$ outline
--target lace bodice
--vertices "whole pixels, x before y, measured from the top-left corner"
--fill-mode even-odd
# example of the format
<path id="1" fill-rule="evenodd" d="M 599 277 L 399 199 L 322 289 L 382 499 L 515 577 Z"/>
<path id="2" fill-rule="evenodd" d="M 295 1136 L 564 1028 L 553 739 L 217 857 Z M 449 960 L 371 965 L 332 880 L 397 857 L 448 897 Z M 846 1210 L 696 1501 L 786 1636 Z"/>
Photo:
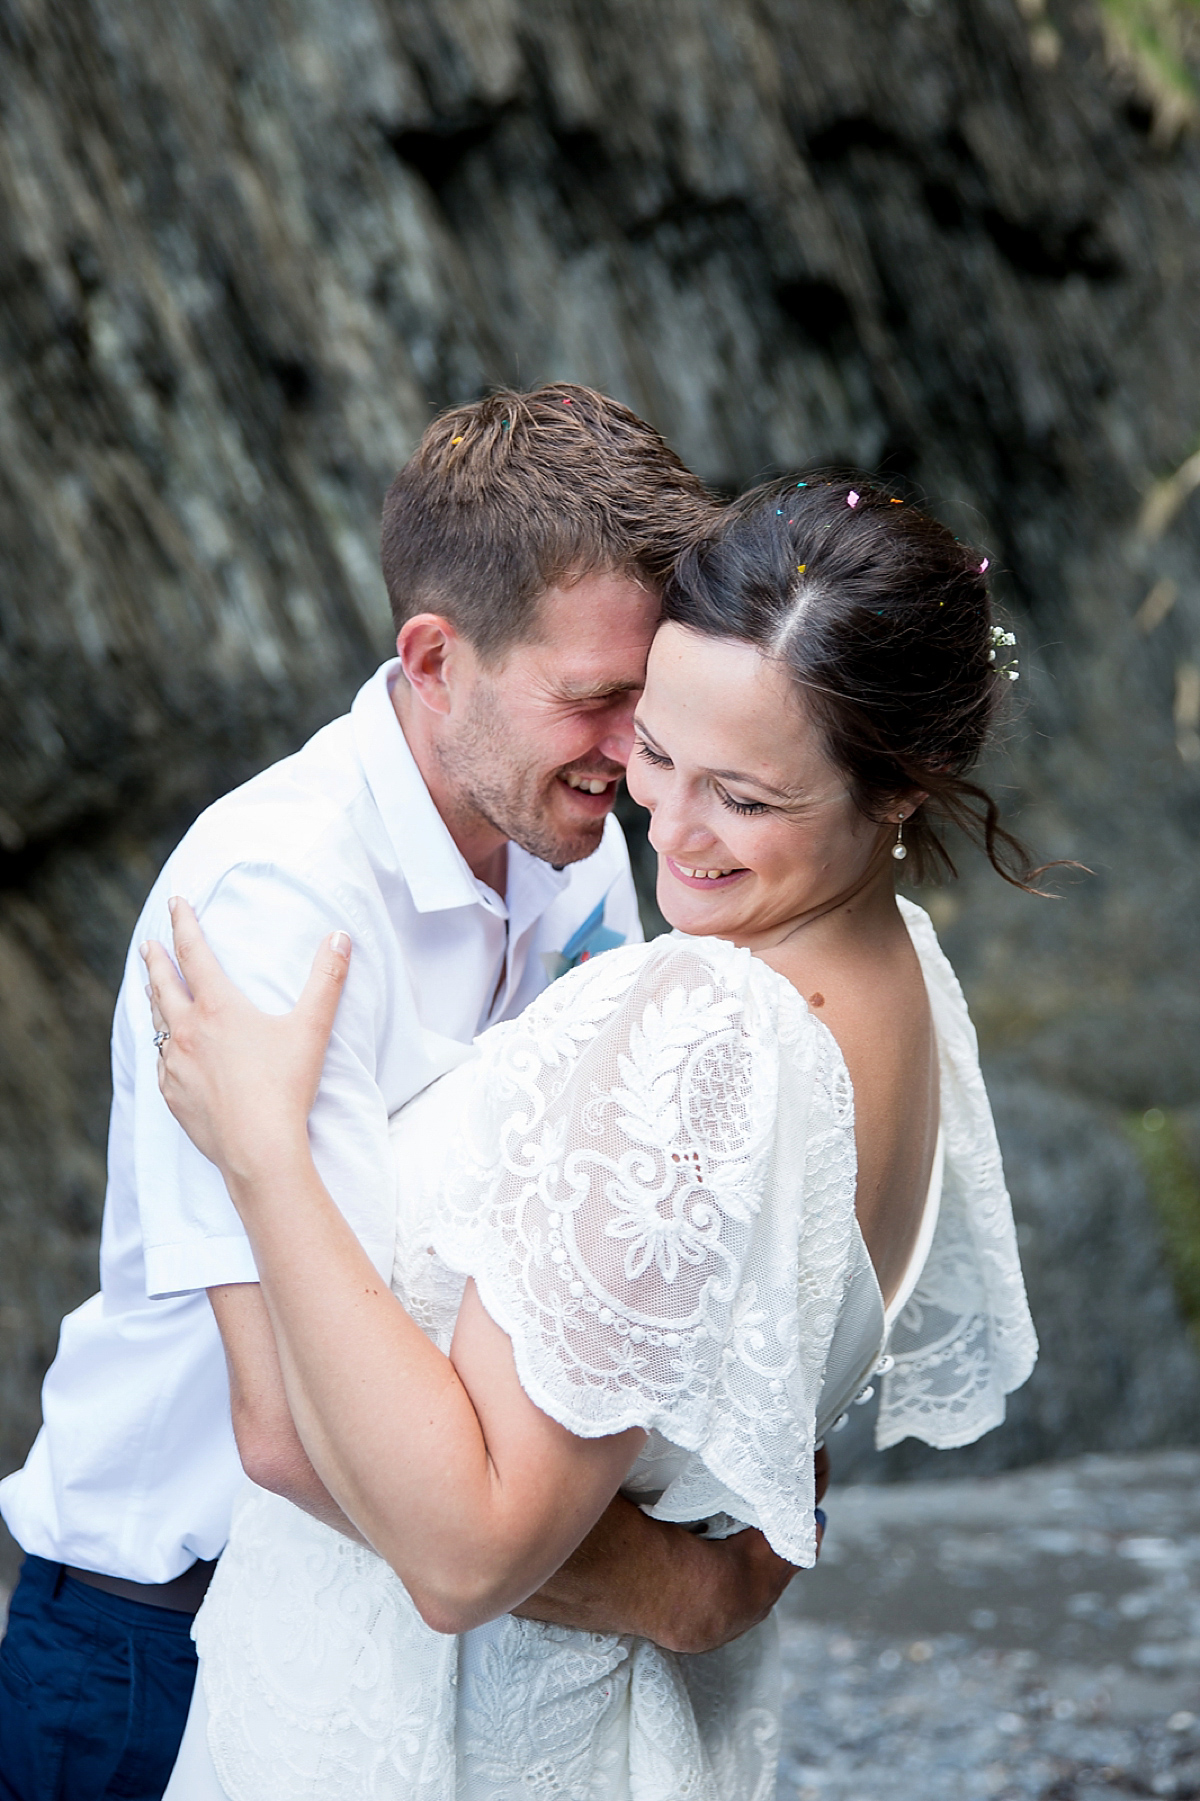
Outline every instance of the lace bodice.
<path id="1" fill-rule="evenodd" d="M 561 978 L 518 1019 L 484 1033 L 474 1058 L 418 1096 L 393 1123 L 398 1182 L 394 1288 L 424 1331 L 447 1349 L 467 1273 L 512 1343 L 521 1383 L 538 1406 L 583 1437 L 641 1425 L 651 1433 L 627 1489 L 660 1518 L 759 1523 L 781 1554 L 804 1566 L 813 1562 L 812 1461 L 817 1437 L 885 1351 L 884 1308 L 854 1215 L 853 1093 L 837 1043 L 787 982 L 761 962 L 721 941 L 670 938 L 610 952 Z M 678 1659 L 637 1641 L 555 1631 L 508 1618 L 452 1644 L 427 1630 L 387 1565 L 272 1496 L 249 1490 L 198 1625 L 214 1762 L 234 1801 L 411 1796 L 430 1801 L 518 1797 L 537 1746 L 547 1747 L 541 1793 L 636 1801 L 765 1801 L 772 1791 L 778 1708 L 770 1624 L 709 1659 Z M 944 1166 L 940 1209 L 924 1269 L 892 1330 L 878 1428 L 881 1444 L 913 1432 L 933 1444 L 962 1444 L 1002 1418 L 1004 1394 L 1027 1375 L 1035 1351 L 996 1144 L 962 995 L 923 912 L 901 902 L 925 975 L 938 1039 Z"/>

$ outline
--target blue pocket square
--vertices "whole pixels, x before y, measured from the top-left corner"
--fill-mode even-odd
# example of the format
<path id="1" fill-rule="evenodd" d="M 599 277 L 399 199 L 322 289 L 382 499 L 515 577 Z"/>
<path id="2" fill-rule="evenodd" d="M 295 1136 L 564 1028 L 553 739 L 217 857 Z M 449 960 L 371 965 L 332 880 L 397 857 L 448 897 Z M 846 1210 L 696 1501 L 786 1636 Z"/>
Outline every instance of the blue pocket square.
<path id="1" fill-rule="evenodd" d="M 570 969 L 609 949 L 625 944 L 624 936 L 606 927 L 603 923 L 606 895 L 571 937 L 560 952 L 543 952 L 541 960 L 551 982 Z"/>

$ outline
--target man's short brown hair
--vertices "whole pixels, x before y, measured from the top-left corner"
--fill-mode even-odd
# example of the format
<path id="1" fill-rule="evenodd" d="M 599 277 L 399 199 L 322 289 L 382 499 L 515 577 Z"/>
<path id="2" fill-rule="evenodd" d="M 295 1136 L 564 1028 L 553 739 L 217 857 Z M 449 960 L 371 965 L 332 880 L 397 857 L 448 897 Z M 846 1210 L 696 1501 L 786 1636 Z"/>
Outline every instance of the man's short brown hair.
<path id="1" fill-rule="evenodd" d="M 504 390 L 442 414 L 425 432 L 414 455 L 395 477 L 384 502 L 381 545 L 382 565 L 396 628 L 418 612 L 441 613 L 486 658 L 493 661 L 513 643 L 535 635 L 538 603 L 545 591 L 600 571 L 632 576 L 657 590 L 680 552 L 711 515 L 712 503 L 703 486 L 652 428 L 624 406 L 588 388 L 553 382 L 528 393 Z"/>

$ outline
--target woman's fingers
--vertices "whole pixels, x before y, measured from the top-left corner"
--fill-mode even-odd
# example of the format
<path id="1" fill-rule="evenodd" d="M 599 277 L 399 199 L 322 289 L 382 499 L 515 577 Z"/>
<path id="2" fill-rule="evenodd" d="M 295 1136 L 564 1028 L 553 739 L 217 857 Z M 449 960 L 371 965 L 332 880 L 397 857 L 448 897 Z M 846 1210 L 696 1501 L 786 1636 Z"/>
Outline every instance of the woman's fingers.
<path id="1" fill-rule="evenodd" d="M 148 941 L 139 947 L 148 973 L 151 1004 L 156 1029 L 174 1030 L 182 1016 L 194 1003 L 172 960 L 162 945 L 156 941 Z"/>
<path id="2" fill-rule="evenodd" d="M 175 945 L 182 977 L 161 943 L 143 944 L 155 1032 L 163 1037 L 157 1062 L 158 1084 L 172 1113 L 202 1153 L 227 1172 L 254 1168 L 280 1144 L 301 1133 L 315 1098 L 351 951 L 348 934 L 336 931 L 322 942 L 295 1008 L 285 1015 L 268 1014 L 255 1007 L 225 974 L 188 903 L 178 898 L 171 903 Z"/>
<path id="3" fill-rule="evenodd" d="M 296 1011 L 325 1044 L 332 1032 L 334 1020 L 348 971 L 352 941 L 346 931 L 337 931 L 324 941 L 316 953 L 309 976 L 298 1000 Z"/>
<path id="4" fill-rule="evenodd" d="M 174 897 L 167 903 L 171 914 L 176 958 L 193 996 L 199 1001 L 214 1000 L 233 986 L 207 942 L 193 908 L 183 897 Z"/>

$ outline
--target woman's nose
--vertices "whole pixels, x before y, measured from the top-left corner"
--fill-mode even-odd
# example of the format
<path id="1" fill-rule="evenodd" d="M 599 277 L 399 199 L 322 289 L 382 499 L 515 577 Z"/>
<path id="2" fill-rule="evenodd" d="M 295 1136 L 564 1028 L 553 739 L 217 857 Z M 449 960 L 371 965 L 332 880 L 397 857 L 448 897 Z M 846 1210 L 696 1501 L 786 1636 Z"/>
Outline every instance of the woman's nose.
<path id="1" fill-rule="evenodd" d="M 660 790 L 651 809 L 652 816 L 649 837 L 654 850 L 676 857 L 684 852 L 693 852 L 714 842 L 711 831 L 689 806 L 686 796 Z"/>

